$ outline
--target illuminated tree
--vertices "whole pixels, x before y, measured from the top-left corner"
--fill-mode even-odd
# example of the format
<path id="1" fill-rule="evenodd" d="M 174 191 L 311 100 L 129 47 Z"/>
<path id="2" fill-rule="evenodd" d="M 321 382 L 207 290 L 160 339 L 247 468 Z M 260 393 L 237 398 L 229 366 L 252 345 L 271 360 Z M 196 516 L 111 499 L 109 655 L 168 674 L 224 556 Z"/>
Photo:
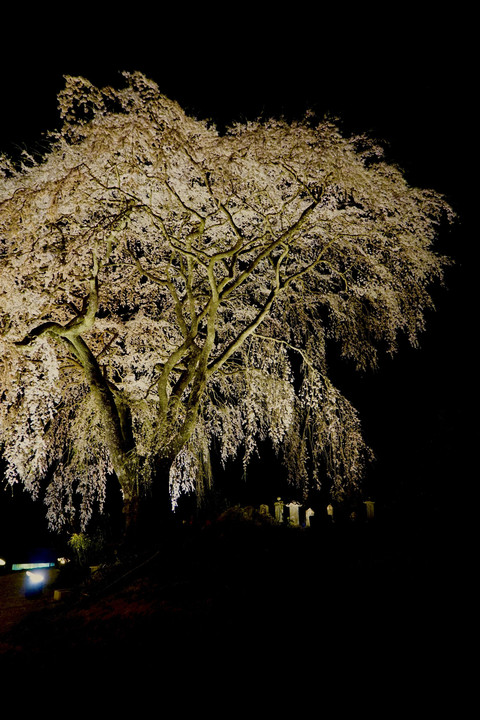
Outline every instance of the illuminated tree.
<path id="1" fill-rule="evenodd" d="M 77 514 L 86 526 L 94 508 L 103 506 L 107 477 L 119 480 L 128 523 L 136 519 L 140 499 L 168 489 L 173 505 L 183 490 L 199 492 L 209 479 L 210 453 L 214 444 L 223 463 L 242 452 L 245 465 L 263 441 L 270 441 L 285 463 L 290 480 L 306 488 L 325 482 L 336 495 L 359 485 L 366 452 L 356 411 L 328 378 L 326 348 L 331 341 L 361 369 L 376 365 L 378 350 L 395 351 L 399 333 L 415 344 L 431 301 L 428 288 L 441 277 L 445 261 L 431 248 L 443 219 L 451 214 L 443 198 L 434 192 L 410 187 L 399 170 L 385 161 L 381 148 L 365 136 L 343 137 L 335 123 L 311 118 L 290 124 L 280 119 L 236 125 L 221 135 L 210 123 L 193 119 L 141 74 L 126 74 L 122 89 L 96 88 L 82 78 L 68 78 L 58 98 L 63 127 L 48 137 L 49 145 L 40 159 L 25 155 L 20 163 L 3 157 L 0 189 L 1 441 L 8 483 L 21 482 L 36 496 L 48 476 L 45 494 L 50 524 L 56 529 Z"/>

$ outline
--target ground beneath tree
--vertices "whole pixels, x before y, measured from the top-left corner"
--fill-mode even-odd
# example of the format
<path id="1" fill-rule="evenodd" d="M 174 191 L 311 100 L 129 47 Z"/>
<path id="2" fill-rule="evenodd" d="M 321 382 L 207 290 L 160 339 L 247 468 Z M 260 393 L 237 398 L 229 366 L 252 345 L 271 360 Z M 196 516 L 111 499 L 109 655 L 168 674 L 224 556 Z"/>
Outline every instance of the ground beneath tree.
<path id="1" fill-rule="evenodd" d="M 73 583 L 60 573 L 56 589 L 62 589 L 60 600 L 48 602 L 0 638 L 0 666 L 9 670 L 45 672 L 52 677 L 77 677 L 79 671 L 103 676 L 105 670 L 125 676 L 175 678 L 204 676 L 244 679 L 265 677 L 266 669 L 293 672 L 305 667 L 319 678 L 333 672 L 345 672 L 347 667 L 362 669 L 368 651 L 370 678 L 384 671 L 386 657 L 399 659 L 407 650 L 411 674 L 413 665 L 444 651 L 451 632 L 449 619 L 453 560 L 449 555 L 444 529 L 347 525 L 305 529 L 255 525 L 231 520 L 200 528 L 183 527 L 151 547 L 95 569 L 86 579 Z"/>

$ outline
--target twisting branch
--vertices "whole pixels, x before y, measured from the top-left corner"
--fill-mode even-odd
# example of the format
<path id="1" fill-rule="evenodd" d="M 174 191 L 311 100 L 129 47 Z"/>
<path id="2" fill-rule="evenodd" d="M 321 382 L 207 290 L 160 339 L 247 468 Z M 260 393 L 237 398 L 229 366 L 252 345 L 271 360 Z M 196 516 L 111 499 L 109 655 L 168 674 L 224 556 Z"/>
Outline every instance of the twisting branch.
<path id="1" fill-rule="evenodd" d="M 98 310 L 98 279 L 96 274 L 90 281 L 90 291 L 84 300 L 84 311 L 79 313 L 65 325 L 57 322 L 45 322 L 33 329 L 21 340 L 14 343 L 18 346 L 26 346 L 30 344 L 37 338 L 46 334 L 56 335 L 69 340 L 72 340 L 91 329 L 94 325 L 96 314 Z"/>

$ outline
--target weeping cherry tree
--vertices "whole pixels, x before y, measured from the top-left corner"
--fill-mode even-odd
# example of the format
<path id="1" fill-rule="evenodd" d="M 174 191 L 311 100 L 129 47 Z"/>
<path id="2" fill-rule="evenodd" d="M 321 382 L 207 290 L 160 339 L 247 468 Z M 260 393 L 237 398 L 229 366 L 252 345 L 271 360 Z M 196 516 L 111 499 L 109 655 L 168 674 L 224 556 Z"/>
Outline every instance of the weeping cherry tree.
<path id="1" fill-rule="evenodd" d="M 210 478 L 212 448 L 223 464 L 239 455 L 246 466 L 265 441 L 271 443 L 284 464 L 290 480 L 305 489 L 323 485 L 338 496 L 360 486 L 367 451 L 356 411 L 329 379 L 327 348 L 333 345 L 360 370 L 376 366 L 378 352 L 395 352 L 400 334 L 416 344 L 431 304 L 431 284 L 441 279 L 446 261 L 431 247 L 451 209 L 437 192 L 410 187 L 399 169 L 386 161 L 382 149 L 366 136 L 344 137 L 335 122 L 310 117 L 291 123 L 278 119 L 235 125 L 221 134 L 210 122 L 193 119 L 140 73 L 125 73 L 121 89 L 97 88 L 83 78 L 68 77 L 59 98 L 60 130 L 50 134 L 42 156 L 0 159 L 0 441 L 7 483 L 21 483 L 35 496 L 44 496 L 50 526 L 55 529 L 76 521 L 85 529 L 95 509 L 103 509 L 108 477 L 119 483 L 127 525 L 136 524 L 142 499 L 168 496 L 173 509 L 183 491 L 200 493 Z"/>

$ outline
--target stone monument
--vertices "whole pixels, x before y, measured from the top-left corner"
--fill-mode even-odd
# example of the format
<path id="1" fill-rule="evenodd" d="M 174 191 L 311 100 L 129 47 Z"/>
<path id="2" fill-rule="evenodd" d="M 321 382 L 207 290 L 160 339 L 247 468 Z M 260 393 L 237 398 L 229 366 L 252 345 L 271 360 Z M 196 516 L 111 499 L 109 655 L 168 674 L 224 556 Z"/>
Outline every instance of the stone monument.
<path id="1" fill-rule="evenodd" d="M 305 516 L 305 521 L 306 527 L 310 527 L 311 523 L 311 519 L 314 515 L 315 514 L 313 510 L 310 508 L 309 507 L 306 511 Z"/>
<path id="2" fill-rule="evenodd" d="M 286 505 L 289 509 L 289 521 L 291 525 L 296 527 L 300 525 L 299 516 L 299 509 L 301 506 L 301 504 L 295 501 L 296 502 L 291 502 Z"/>
<path id="3" fill-rule="evenodd" d="M 278 497 L 276 502 L 274 503 L 275 513 L 275 520 L 280 523 L 284 522 L 283 521 L 283 517 L 284 503 L 280 497 Z"/>

